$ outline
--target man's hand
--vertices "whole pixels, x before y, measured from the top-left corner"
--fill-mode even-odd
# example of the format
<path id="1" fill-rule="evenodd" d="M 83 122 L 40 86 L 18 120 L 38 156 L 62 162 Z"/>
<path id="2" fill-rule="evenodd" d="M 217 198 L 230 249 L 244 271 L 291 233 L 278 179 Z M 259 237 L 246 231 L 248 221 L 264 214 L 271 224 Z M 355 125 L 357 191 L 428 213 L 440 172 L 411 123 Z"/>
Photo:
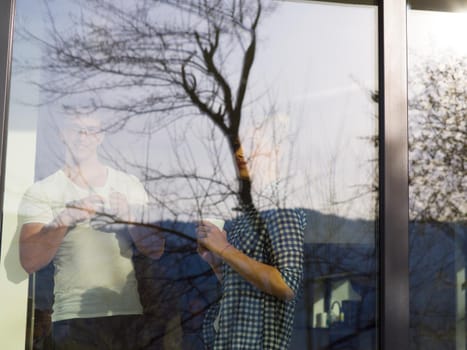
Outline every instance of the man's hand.
<path id="1" fill-rule="evenodd" d="M 119 192 L 112 192 L 109 196 L 110 213 L 106 213 L 121 221 L 128 222 L 132 220 L 132 217 L 129 204 L 127 199 L 125 195 Z"/>
<path id="2" fill-rule="evenodd" d="M 66 207 L 57 217 L 55 221 L 58 226 L 72 227 L 81 222 L 94 217 L 103 211 L 104 205 L 104 201 L 102 197 L 96 194 L 74 201 L 67 203 Z"/>

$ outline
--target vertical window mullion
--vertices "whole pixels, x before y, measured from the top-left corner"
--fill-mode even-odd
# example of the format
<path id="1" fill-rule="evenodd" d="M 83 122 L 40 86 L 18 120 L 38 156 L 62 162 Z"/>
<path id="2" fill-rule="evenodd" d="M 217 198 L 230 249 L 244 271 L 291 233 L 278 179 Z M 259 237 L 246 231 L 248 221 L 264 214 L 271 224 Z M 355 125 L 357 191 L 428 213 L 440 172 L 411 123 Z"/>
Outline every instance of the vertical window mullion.
<path id="1" fill-rule="evenodd" d="M 7 129 L 7 123 L 10 79 L 11 71 L 12 48 L 13 36 L 13 24 L 15 4 L 15 0 L 5 0 L 0 3 L 0 208 L 3 208 L 3 204 L 5 163 L 5 152 Z M 0 226 L 0 249 L 1 247 L 1 224 Z"/>
<path id="2" fill-rule="evenodd" d="M 380 65 L 380 104 L 381 121 L 380 126 L 381 150 L 380 158 L 381 166 L 381 209 L 380 216 L 381 240 L 380 244 L 381 260 L 381 300 L 380 304 L 381 332 L 380 344 L 382 349 L 409 349 L 409 276 L 408 253 L 408 179 L 407 156 L 408 151 L 407 130 L 407 48 L 406 25 L 406 0 L 380 1 Z"/>

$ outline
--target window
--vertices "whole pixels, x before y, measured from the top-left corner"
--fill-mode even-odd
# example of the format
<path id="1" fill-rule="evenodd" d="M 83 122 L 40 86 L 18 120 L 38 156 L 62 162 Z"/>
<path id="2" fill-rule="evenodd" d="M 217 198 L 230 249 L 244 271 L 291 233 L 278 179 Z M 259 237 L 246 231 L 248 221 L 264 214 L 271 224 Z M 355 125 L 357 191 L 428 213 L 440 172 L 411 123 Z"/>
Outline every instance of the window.
<path id="1" fill-rule="evenodd" d="M 290 348 L 368 349 L 377 347 L 378 253 L 378 7 L 371 5 L 347 5 L 318 2 L 235 1 L 218 7 L 205 7 L 211 2 L 117 2 L 108 0 L 47 2 L 17 0 L 3 212 L 2 259 L 6 274 L 0 282 L 11 292 L 4 311 L 16 316 L 0 327 L 11 331 L 4 348 L 21 348 L 24 344 L 47 348 L 69 319 L 111 317 L 107 332 L 123 334 L 115 317 L 145 313 L 143 318 L 136 317 L 130 343 L 179 349 L 202 349 L 206 341 L 201 329 L 220 300 L 219 328 L 228 323 L 225 298 L 229 291 L 198 253 L 195 223 L 209 216 L 224 220 L 230 244 L 272 265 L 269 255 L 244 244 L 242 235 L 235 236 L 244 208 L 253 208 L 266 217 L 282 208 L 304 212 L 303 245 L 299 269 L 289 277 L 287 268 L 281 271 L 283 279 L 296 294 Z M 38 224 L 63 236 L 52 255 L 36 257 L 41 245 L 25 240 Z M 24 268 L 33 273 L 29 278 L 20 263 L 19 250 L 21 229 Z M 258 291 L 240 280 L 241 290 L 246 294 Z M 224 269 L 222 280 L 228 283 L 233 274 Z M 246 340 L 227 338 L 227 342 Z M 53 322 L 55 334 L 49 333 Z"/>

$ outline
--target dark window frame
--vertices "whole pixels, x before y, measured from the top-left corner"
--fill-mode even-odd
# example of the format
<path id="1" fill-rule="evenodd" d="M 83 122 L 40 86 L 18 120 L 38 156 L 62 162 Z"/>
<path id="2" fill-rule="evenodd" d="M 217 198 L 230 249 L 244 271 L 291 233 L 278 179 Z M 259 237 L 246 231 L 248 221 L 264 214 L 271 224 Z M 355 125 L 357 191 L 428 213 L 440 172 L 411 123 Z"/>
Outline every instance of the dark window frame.
<path id="1" fill-rule="evenodd" d="M 10 84 L 12 57 L 13 33 L 13 26 L 15 11 L 15 0 L 2 0 L 0 4 L 0 211 L 1 215 L 0 220 L 0 251 L 2 246 L 2 242 L 3 212 L 5 180 L 5 162 L 7 139 L 8 123 L 9 101 Z"/>

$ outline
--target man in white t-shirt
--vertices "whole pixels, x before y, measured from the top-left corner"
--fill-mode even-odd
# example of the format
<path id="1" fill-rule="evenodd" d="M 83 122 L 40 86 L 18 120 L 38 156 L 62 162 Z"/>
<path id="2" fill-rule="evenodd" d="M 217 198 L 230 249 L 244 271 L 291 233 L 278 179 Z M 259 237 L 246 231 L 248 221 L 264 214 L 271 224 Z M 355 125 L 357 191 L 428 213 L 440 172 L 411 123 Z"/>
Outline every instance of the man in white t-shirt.
<path id="1" fill-rule="evenodd" d="M 19 209 L 20 225 L 20 258 L 23 268 L 29 273 L 36 272 L 52 262 L 54 267 L 53 339 L 54 349 L 134 349 L 145 348 L 138 336 L 138 331 L 143 325 L 142 310 L 132 258 L 134 247 L 151 258 L 158 259 L 164 251 L 164 241 L 157 232 L 144 229 L 134 223 L 143 222 L 148 198 L 143 186 L 136 177 L 106 166 L 100 161 L 97 150 L 104 138 L 100 120 L 88 115 L 71 117 L 61 129 L 61 137 L 66 148 L 65 164 L 60 170 L 31 186 L 25 195 Z"/>

